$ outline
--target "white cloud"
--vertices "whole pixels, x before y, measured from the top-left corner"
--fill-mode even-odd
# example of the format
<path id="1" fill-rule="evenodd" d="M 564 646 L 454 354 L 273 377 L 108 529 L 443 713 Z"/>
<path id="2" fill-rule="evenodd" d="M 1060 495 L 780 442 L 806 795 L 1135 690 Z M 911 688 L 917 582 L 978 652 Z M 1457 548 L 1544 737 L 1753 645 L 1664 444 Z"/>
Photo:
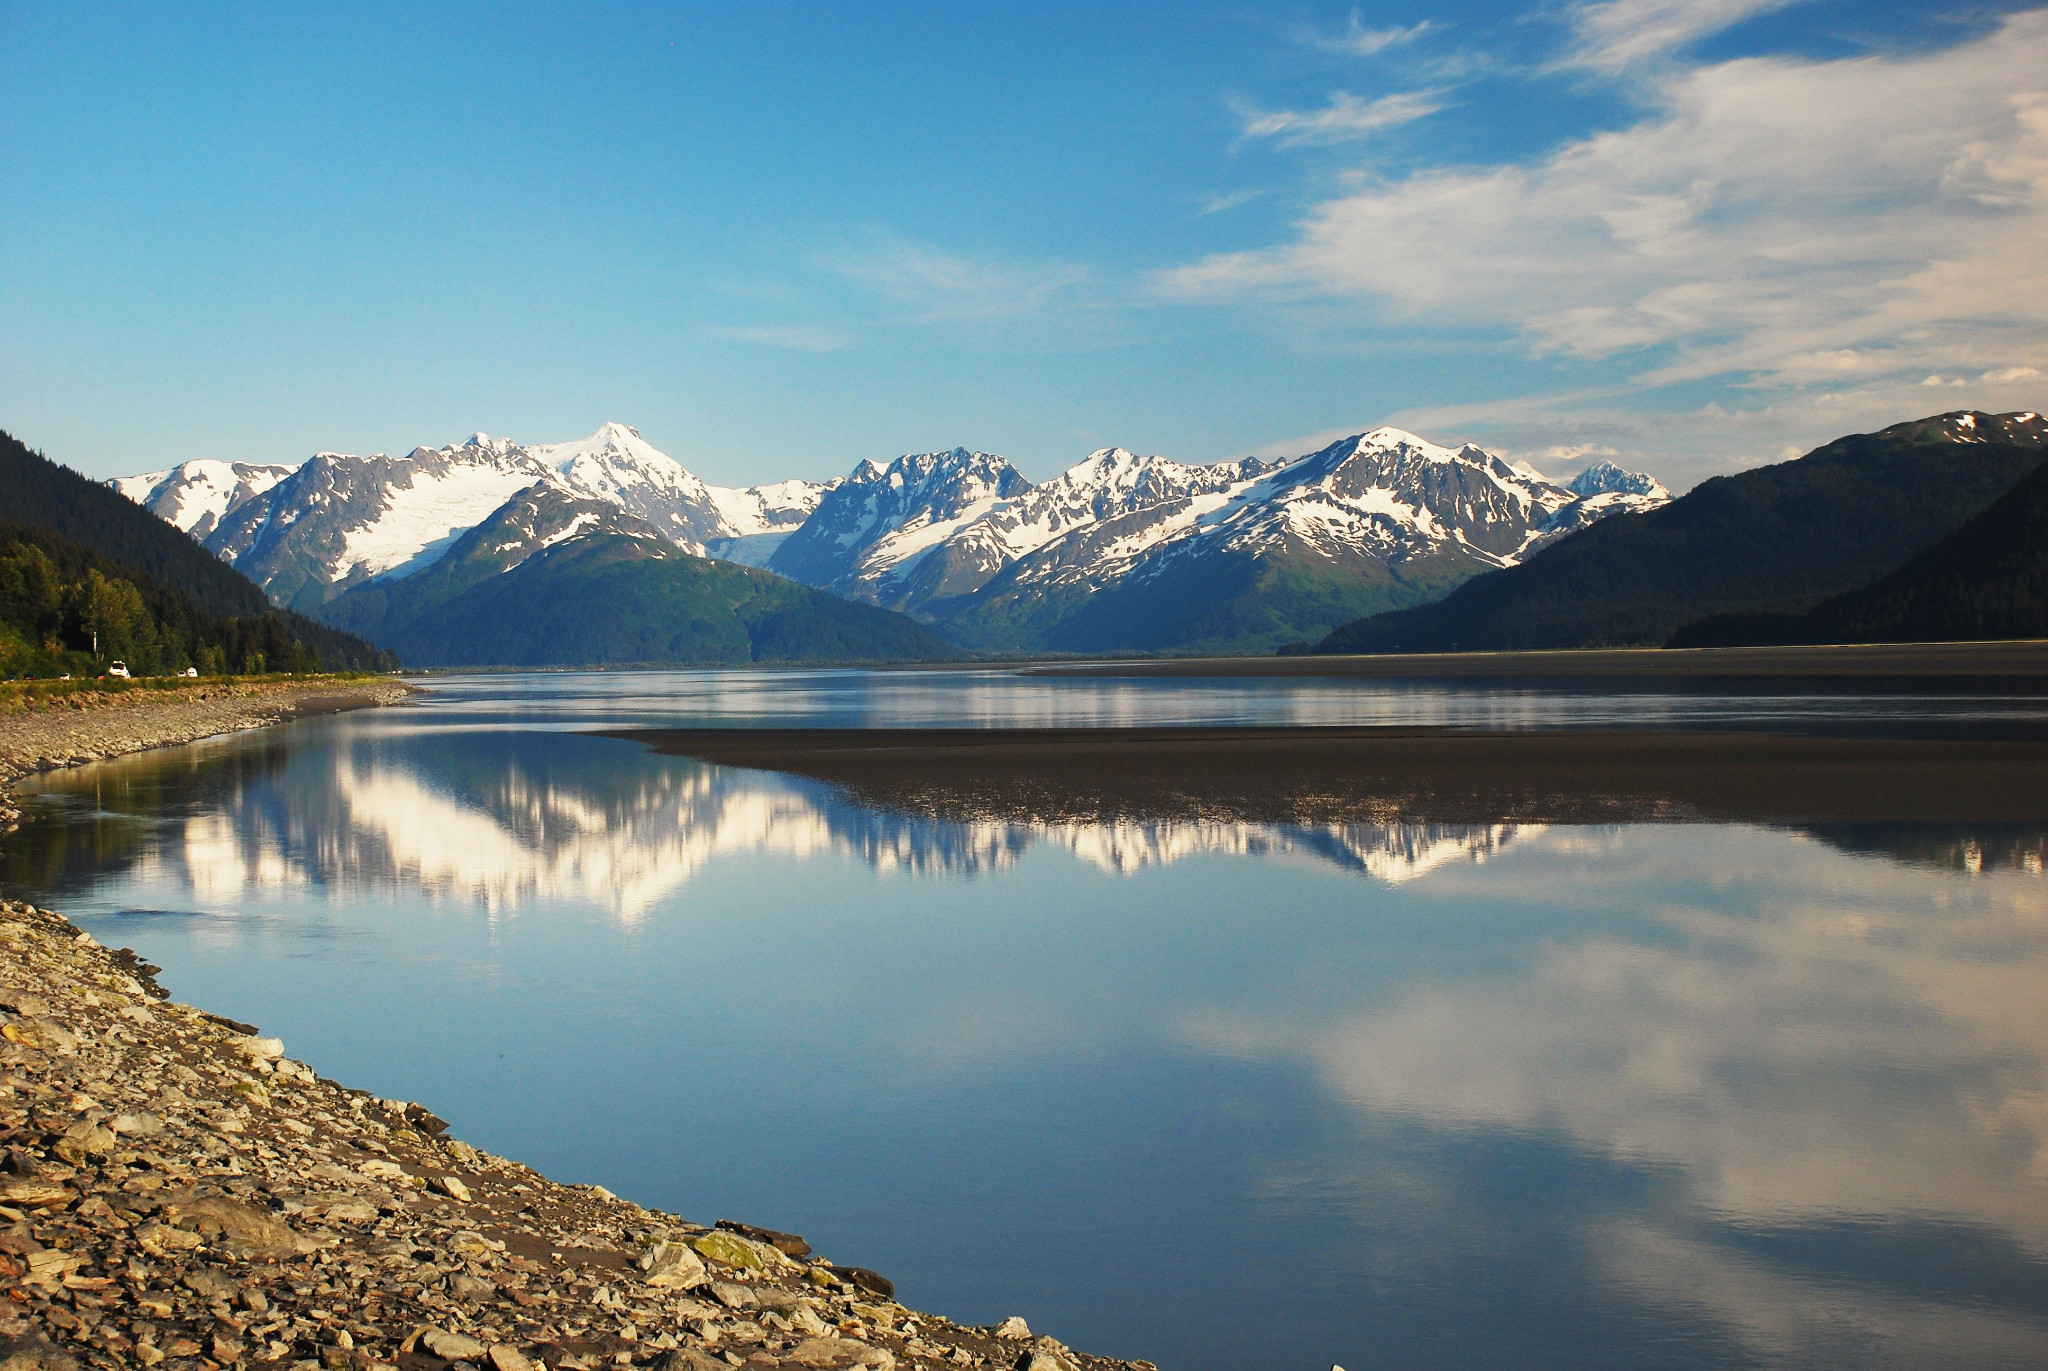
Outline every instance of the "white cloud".
<path id="1" fill-rule="evenodd" d="M 1668 56 L 1754 16 L 1787 6 L 1796 0 L 1603 0 L 1577 7 L 1572 14 L 1577 40 L 1572 61 L 1613 72 Z"/>
<path id="2" fill-rule="evenodd" d="M 2044 374 L 2040 369 L 2030 366 L 2014 366 L 1985 372 L 1979 379 L 1985 382 L 1996 383 L 2006 383 L 2042 379 Z"/>
<path id="3" fill-rule="evenodd" d="M 1232 108 L 1241 117 L 1241 139 L 1273 139 L 1279 147 L 1334 144 L 1351 141 L 1422 119 L 1444 108 L 1440 91 L 1399 92 L 1370 100 L 1344 92 L 1333 92 L 1328 105 L 1319 111 L 1263 111 L 1242 102 L 1232 102 Z"/>
<path id="4" fill-rule="evenodd" d="M 1236 192 L 1211 194 L 1204 199 L 1197 211 L 1197 216 L 1205 216 L 1230 210 L 1241 206 L 1263 196 L 1266 192 L 1262 189 Z"/>
<path id="5" fill-rule="evenodd" d="M 2010 361 L 2048 350 L 2048 10 L 2012 16 L 1990 34 L 1940 53 L 1836 60 L 1748 59 L 1668 72 L 1645 88 L 1653 111 L 1635 125 L 1577 141 L 1529 163 L 1424 172 L 1397 181 L 1365 181 L 1314 208 L 1286 244 L 1213 256 L 1156 277 L 1161 295 L 1179 301 L 1350 302 L 1358 325 L 1408 320 L 1449 328 L 1506 329 L 1538 354 L 1644 358 L 1635 388 L 1719 378 L 1835 393 L 1848 411 L 1900 396 L 1927 374 L 1978 375 L 1986 385 L 2027 381 Z M 1630 52 L 1675 41 L 1678 7 L 1620 2 L 1583 11 L 1584 21 Z M 1312 125 L 1275 122 L 1258 130 L 1270 137 L 1304 136 Z M 1722 21 L 1757 6 L 1708 6 Z"/>
<path id="6" fill-rule="evenodd" d="M 1358 10 L 1352 9 L 1346 25 L 1334 34 L 1308 27 L 1298 31 L 1300 40 L 1306 45 L 1324 51 L 1359 57 L 1374 56 L 1389 48 L 1409 42 L 1438 27 L 1434 22 L 1426 20 L 1411 26 L 1374 29 L 1366 27 Z"/>

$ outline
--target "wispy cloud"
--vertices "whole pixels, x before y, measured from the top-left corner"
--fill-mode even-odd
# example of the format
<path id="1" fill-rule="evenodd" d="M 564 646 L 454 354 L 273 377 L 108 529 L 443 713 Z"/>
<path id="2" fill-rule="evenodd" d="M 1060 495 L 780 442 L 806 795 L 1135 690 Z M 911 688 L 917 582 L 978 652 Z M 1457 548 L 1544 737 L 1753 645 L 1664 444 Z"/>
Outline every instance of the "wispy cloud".
<path id="1" fill-rule="evenodd" d="M 1399 92 L 1369 100 L 1344 92 L 1332 93 L 1329 104 L 1318 111 L 1262 110 L 1241 101 L 1230 102 L 1241 121 L 1241 140 L 1270 139 L 1283 148 L 1311 145 L 1331 145 L 1355 140 L 1422 119 L 1445 108 L 1441 91 Z"/>
<path id="2" fill-rule="evenodd" d="M 1071 303 L 1093 279 L 1095 273 L 1085 265 L 1060 261 L 979 258 L 946 252 L 930 245 L 879 233 L 860 247 L 823 259 L 822 264 L 837 275 L 877 293 L 901 309 L 907 322 L 929 323 L 994 319 L 1036 314 L 1060 303 Z"/>
<path id="3" fill-rule="evenodd" d="M 1570 61 L 1612 72 L 1671 56 L 1698 41 L 1724 31 L 1749 18 L 1793 4 L 1799 0 L 1599 0 L 1570 11 L 1577 40 Z"/>
<path id="4" fill-rule="evenodd" d="M 716 337 L 797 351 L 823 353 L 844 350 L 855 343 L 853 335 L 845 331 L 823 326 L 801 324 L 781 326 L 718 326 L 708 330 Z"/>
<path id="5" fill-rule="evenodd" d="M 1395 182 L 1370 181 L 1318 205 L 1280 246 L 1213 256 L 1158 276 L 1155 287 L 1169 300 L 1351 301 L 1355 320 L 1506 329 L 1535 351 L 1590 358 L 1642 356 L 1641 386 L 1731 377 L 1747 384 L 1813 386 L 1872 395 L 1932 373 L 2000 377 L 2012 389 L 2048 347 L 2048 72 L 2048 9 L 2009 17 L 1993 32 L 1941 52 L 1822 61 L 1768 58 L 1675 68 L 1645 87 L 1650 111 L 1635 125 L 1587 138 L 1525 163 L 1424 172 Z M 1276 119 L 1259 130 L 1272 138 L 1313 137 L 1316 125 Z M 1639 30 L 1674 7 L 1626 0 Z M 1621 33 L 1623 0 L 1601 21 Z"/>
<path id="6" fill-rule="evenodd" d="M 1268 193 L 1262 189 L 1224 193 L 1213 193 L 1204 198 L 1196 212 L 1198 216 L 1206 216 L 1227 211 L 1242 206 Z"/>
<path id="7" fill-rule="evenodd" d="M 1322 51 L 1358 57 L 1374 56 L 1389 48 L 1410 42 L 1439 27 L 1435 22 L 1426 20 L 1411 26 L 1374 29 L 1365 25 L 1358 10 L 1353 8 L 1345 26 L 1333 32 L 1306 26 L 1296 30 L 1297 39 L 1304 45 Z"/>

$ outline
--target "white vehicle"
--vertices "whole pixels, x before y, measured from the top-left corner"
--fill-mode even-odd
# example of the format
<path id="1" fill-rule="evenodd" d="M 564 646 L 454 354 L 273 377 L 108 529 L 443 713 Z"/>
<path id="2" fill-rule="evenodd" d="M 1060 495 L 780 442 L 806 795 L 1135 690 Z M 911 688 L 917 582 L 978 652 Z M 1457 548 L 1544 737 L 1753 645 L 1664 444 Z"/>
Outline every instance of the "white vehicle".
<path id="1" fill-rule="evenodd" d="M 125 663 L 121 661 L 116 661 L 109 664 L 108 676 L 124 679 L 128 679 L 132 677 Z"/>
<path id="2" fill-rule="evenodd" d="M 199 674 L 197 667 L 189 666 L 180 674 L 184 677 L 191 678 L 196 678 Z"/>

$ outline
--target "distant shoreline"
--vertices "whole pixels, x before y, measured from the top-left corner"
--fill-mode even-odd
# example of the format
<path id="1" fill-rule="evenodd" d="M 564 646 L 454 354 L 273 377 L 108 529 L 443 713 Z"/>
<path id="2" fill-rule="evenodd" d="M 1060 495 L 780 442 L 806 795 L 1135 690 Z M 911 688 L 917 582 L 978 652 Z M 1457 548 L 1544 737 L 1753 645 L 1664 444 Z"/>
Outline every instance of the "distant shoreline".
<path id="1" fill-rule="evenodd" d="M 390 679 L 321 678 L 272 680 L 201 678 L 186 684 L 118 692 L 86 691 L 43 702 L 42 708 L 0 716 L 0 832 L 12 827 L 18 819 L 10 788 L 26 775 L 318 715 L 396 704 L 419 689 Z"/>
<path id="2" fill-rule="evenodd" d="M 1723 822 L 1777 824 L 1864 822 L 2048 823 L 2048 743 L 1869 739 L 1702 732 L 1610 731 L 1459 732 L 1409 728 L 1304 728 L 900 729 L 632 729 L 596 733 L 715 764 L 780 772 L 828 783 L 862 805 L 947 820 L 1018 822 L 1493 823 Z"/>
<path id="3" fill-rule="evenodd" d="M 2039 677 L 2048 682 L 2048 639 L 2004 642 L 1683 649 L 1648 648 L 1416 654 L 1160 659 L 1045 663 L 1027 668 L 1034 675 L 1155 677 L 1345 677 L 1349 678 L 1476 677 Z"/>
<path id="4" fill-rule="evenodd" d="M 1738 678 L 2039 678 L 2048 690 L 2048 639 L 2005 642 L 1685 649 L 1633 648 L 1420 654 L 1200 657 L 1154 657 L 1110 654 L 1084 657 L 1038 655 L 974 656 L 909 662 L 851 661 L 710 663 L 655 662 L 407 668 L 406 677 L 547 674 L 622 674 L 685 671 L 789 671 L 868 670 L 885 673 L 980 671 L 1052 676 L 1202 678 L 1326 677 L 1337 678 L 1665 677 Z"/>

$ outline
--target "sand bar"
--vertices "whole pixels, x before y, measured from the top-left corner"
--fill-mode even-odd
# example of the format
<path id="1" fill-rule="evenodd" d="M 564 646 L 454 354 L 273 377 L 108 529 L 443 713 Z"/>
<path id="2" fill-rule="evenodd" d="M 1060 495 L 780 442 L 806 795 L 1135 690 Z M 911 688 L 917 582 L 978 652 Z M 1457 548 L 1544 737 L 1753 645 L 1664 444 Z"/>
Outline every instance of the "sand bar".
<path id="1" fill-rule="evenodd" d="M 942 818 L 1017 822 L 1226 821 L 1295 824 L 1421 822 L 1734 822 L 1788 824 L 1857 822 L 2048 823 L 2048 743 L 1827 738 L 1724 732 L 1454 732 L 1429 728 L 1326 728 L 916 729 L 646 729 L 605 731 L 600 735 L 638 741 L 662 753 L 801 776 L 833 784 L 857 804 Z"/>

